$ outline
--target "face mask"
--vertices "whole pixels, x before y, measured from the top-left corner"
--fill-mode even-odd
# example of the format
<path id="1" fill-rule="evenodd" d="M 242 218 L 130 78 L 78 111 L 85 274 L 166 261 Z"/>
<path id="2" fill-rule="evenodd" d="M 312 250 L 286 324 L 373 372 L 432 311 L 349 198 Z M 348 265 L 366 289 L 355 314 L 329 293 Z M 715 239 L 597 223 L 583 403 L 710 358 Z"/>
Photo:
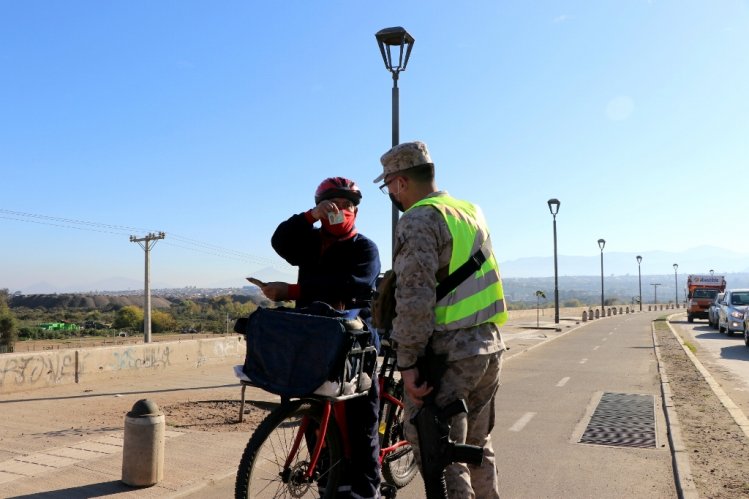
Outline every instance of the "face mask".
<path id="1" fill-rule="evenodd" d="M 400 212 L 405 212 L 404 207 L 402 203 L 396 200 L 393 194 L 394 193 L 389 193 L 389 197 L 392 203 Z"/>
<path id="2" fill-rule="evenodd" d="M 336 224 L 331 224 L 327 218 L 322 218 L 321 221 L 323 229 L 328 233 L 335 236 L 343 236 L 349 234 L 354 228 L 354 226 L 356 215 L 353 211 L 345 210 L 341 210 L 339 213 L 343 214 L 344 218 L 343 222 Z"/>
<path id="3" fill-rule="evenodd" d="M 394 193 L 389 191 L 388 195 L 392 203 L 400 212 L 404 212 L 405 211 L 402 202 L 398 201 L 394 196 L 394 194 L 399 194 L 400 192 L 400 183 L 398 183 L 398 191 Z"/>

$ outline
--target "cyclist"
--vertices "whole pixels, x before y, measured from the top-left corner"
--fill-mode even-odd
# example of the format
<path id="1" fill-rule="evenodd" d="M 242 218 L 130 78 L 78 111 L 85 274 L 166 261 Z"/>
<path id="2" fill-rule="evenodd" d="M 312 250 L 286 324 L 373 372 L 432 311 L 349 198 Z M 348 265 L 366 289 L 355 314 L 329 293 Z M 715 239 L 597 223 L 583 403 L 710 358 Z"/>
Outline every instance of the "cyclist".
<path id="1" fill-rule="evenodd" d="M 371 315 L 370 302 L 376 279 L 380 271 L 379 253 L 375 243 L 357 231 L 355 222 L 362 193 L 354 181 L 341 177 L 330 177 L 322 181 L 315 192 L 315 206 L 305 212 L 293 215 L 279 225 L 272 237 L 271 243 L 276 252 L 290 264 L 298 267 L 298 283 L 270 282 L 260 287 L 265 296 L 274 301 L 295 300 L 297 309 L 316 301 L 322 301 L 340 310 L 356 310 L 361 318 L 368 323 Z M 348 476 L 350 483 L 340 487 L 338 497 L 367 498 L 379 497 L 380 472 L 378 426 L 378 383 L 373 383 L 368 395 L 346 401 L 346 422 L 351 449 L 351 465 Z M 375 345 L 380 347 L 376 332 L 370 327 Z M 321 227 L 314 226 L 319 220 Z"/>

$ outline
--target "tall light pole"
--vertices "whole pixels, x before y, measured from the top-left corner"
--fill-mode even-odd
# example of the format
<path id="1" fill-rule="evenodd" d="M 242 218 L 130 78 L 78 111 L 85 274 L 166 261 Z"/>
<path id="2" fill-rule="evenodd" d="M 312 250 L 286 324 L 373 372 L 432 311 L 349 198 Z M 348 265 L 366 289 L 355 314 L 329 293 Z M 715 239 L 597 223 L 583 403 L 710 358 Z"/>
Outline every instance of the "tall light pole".
<path id="1" fill-rule="evenodd" d="M 375 34 L 386 69 L 392 74 L 393 83 L 392 94 L 392 146 L 399 145 L 399 96 L 398 79 L 400 71 L 405 71 L 415 39 L 403 27 L 392 27 L 380 30 Z M 399 216 L 399 210 L 393 205 L 391 217 L 391 242 L 393 251 L 395 246 L 395 231 Z M 391 51 L 395 47 L 398 53 L 395 61 Z"/>
<path id="2" fill-rule="evenodd" d="M 636 257 L 638 265 L 638 273 L 639 293 L 640 311 L 642 311 L 642 298 L 641 277 L 641 266 L 642 256 L 638 255 Z"/>
<path id="3" fill-rule="evenodd" d="M 602 317 L 605 313 L 604 289 L 604 278 L 603 255 L 603 251 L 606 241 L 602 238 L 597 241 L 600 249 L 601 255 L 600 259 L 601 265 L 601 305 Z"/>
<path id="4" fill-rule="evenodd" d="M 659 286 L 662 284 L 660 283 L 651 283 L 651 284 L 654 288 L 654 302 L 656 306 L 657 304 L 657 286 Z"/>
<path id="5" fill-rule="evenodd" d="M 556 218 L 560 205 L 560 200 L 553 198 L 547 201 L 548 206 L 553 218 L 553 240 L 554 248 L 553 246 L 554 254 L 554 289 L 555 311 L 555 324 L 559 324 L 559 303 L 558 280 L 557 249 L 557 239 Z"/>
<path id="6" fill-rule="evenodd" d="M 678 296 L 678 276 L 677 272 L 678 268 L 678 264 L 674 262 L 673 266 L 675 274 L 675 307 L 677 308 L 679 307 Z"/>
<path id="7" fill-rule="evenodd" d="M 157 234 L 151 232 L 142 238 L 137 238 L 134 236 L 130 236 L 130 242 L 136 242 L 144 249 L 145 255 L 145 273 L 144 296 L 144 343 L 151 343 L 151 305 L 150 282 L 150 251 L 157 241 L 166 237 L 164 231 Z"/>

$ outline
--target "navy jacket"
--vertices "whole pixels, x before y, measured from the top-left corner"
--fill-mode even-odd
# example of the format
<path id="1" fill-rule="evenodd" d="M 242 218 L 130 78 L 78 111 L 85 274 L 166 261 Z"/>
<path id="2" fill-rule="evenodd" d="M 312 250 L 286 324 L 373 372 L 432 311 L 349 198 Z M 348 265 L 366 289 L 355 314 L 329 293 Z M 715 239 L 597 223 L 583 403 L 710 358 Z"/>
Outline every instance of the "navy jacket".
<path id="1" fill-rule="evenodd" d="M 314 301 L 322 301 L 335 306 L 340 303 L 347 309 L 360 308 L 367 309 L 361 314 L 364 318 L 369 316 L 370 302 L 376 279 L 380 272 L 379 252 L 374 242 L 361 234 L 357 234 L 350 239 L 330 242 L 323 251 L 324 235 L 321 229 L 314 227 L 302 213 L 293 216 L 279 225 L 272 237 L 271 242 L 276 252 L 290 264 L 298 267 L 298 283 L 300 287 L 300 294 L 296 301 L 296 307 L 303 307 Z"/>

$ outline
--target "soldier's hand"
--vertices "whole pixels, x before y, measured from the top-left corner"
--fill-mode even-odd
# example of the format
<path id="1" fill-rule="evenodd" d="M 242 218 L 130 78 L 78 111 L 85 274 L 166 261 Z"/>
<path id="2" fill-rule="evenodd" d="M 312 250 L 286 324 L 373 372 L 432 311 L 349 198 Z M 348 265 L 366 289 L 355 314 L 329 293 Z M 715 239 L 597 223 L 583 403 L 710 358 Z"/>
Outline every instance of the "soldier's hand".
<path id="1" fill-rule="evenodd" d="M 407 394 L 417 407 L 420 407 L 423 403 L 423 398 L 432 392 L 433 388 L 425 382 L 417 385 L 417 381 L 419 377 L 419 373 L 417 368 L 414 368 L 406 370 L 400 372 L 404 385 Z"/>
<path id="2" fill-rule="evenodd" d="M 316 207 L 312 209 L 311 213 L 313 217 L 317 220 L 319 220 L 327 217 L 329 213 L 337 214 L 340 210 L 337 205 L 333 202 L 329 200 L 322 200 Z"/>
<path id="3" fill-rule="evenodd" d="M 288 292 L 289 284 L 282 282 L 270 282 L 260 287 L 263 294 L 269 299 L 273 301 L 284 301 L 288 299 L 289 291 Z"/>

